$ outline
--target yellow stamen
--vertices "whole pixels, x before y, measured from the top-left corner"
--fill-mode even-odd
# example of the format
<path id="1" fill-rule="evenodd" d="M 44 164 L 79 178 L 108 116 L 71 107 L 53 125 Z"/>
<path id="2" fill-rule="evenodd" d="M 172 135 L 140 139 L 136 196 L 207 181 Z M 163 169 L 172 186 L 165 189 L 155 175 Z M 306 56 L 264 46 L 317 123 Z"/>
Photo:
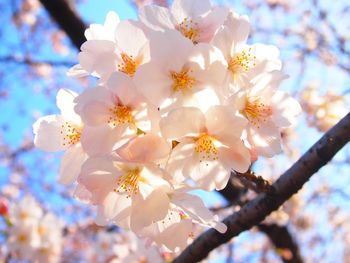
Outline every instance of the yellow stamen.
<path id="1" fill-rule="evenodd" d="M 117 126 L 117 125 L 129 123 L 129 124 L 133 124 L 134 122 L 134 118 L 132 113 L 132 109 L 128 106 L 122 105 L 118 105 L 109 110 L 111 114 L 111 115 L 108 120 L 108 123 L 114 125 L 112 126 Z"/>
<path id="2" fill-rule="evenodd" d="M 133 77 L 136 71 L 138 66 L 139 66 L 140 62 L 138 59 L 134 59 L 134 58 L 132 55 L 130 56 L 125 53 L 121 53 L 121 57 L 123 61 L 119 64 L 118 65 L 118 71 L 122 72 L 130 76 L 131 77 Z"/>
<path id="3" fill-rule="evenodd" d="M 258 128 L 260 128 L 260 123 L 265 122 L 269 119 L 272 114 L 272 109 L 269 105 L 265 105 L 265 104 L 261 102 L 260 98 L 252 98 L 254 99 L 247 98 L 246 101 L 244 109 L 240 111 L 250 122 L 252 124 Z"/>
<path id="4" fill-rule="evenodd" d="M 173 80 L 172 89 L 176 92 L 181 91 L 185 91 L 192 88 L 193 86 L 196 82 L 195 78 L 191 77 L 189 73 L 192 72 L 188 69 L 185 69 L 180 72 L 171 71 L 170 74 L 170 75 Z"/>
<path id="5" fill-rule="evenodd" d="M 205 133 L 198 137 L 196 141 L 195 152 L 201 155 L 201 159 L 200 162 L 204 160 L 203 159 L 207 160 L 208 159 L 217 160 L 218 158 L 218 150 L 216 146 L 214 144 L 215 139 L 211 136 Z"/>
<path id="6" fill-rule="evenodd" d="M 73 145 L 79 142 L 80 141 L 81 133 L 80 128 L 79 128 L 68 122 L 65 122 L 65 123 L 61 125 L 61 133 L 63 137 L 63 146 L 69 145 Z"/>
<path id="7" fill-rule="evenodd" d="M 20 234 L 19 234 L 17 238 L 20 243 L 24 243 L 28 241 L 28 236 L 26 234 L 22 233 Z"/>
<path id="8" fill-rule="evenodd" d="M 139 181 L 142 181 L 143 179 L 141 176 L 141 168 L 137 167 L 134 169 L 127 169 L 125 170 L 125 174 L 121 176 L 117 179 L 117 188 L 114 189 L 115 192 L 123 192 L 127 193 L 127 198 L 131 196 L 132 195 L 137 194 L 139 190 Z"/>
<path id="9" fill-rule="evenodd" d="M 241 72 L 242 70 L 246 72 L 251 68 L 255 66 L 256 66 L 255 59 L 256 61 L 256 56 L 252 56 L 251 53 L 251 48 L 249 48 L 248 51 L 243 51 L 230 59 L 228 63 L 228 70 L 232 72 L 232 74 L 237 74 Z"/>
<path id="10" fill-rule="evenodd" d="M 176 26 L 176 29 L 185 37 L 189 39 L 195 44 L 199 43 L 200 31 L 198 27 L 198 23 L 194 22 L 192 21 L 194 20 L 188 20 L 188 18 L 185 18 L 181 23 Z"/>

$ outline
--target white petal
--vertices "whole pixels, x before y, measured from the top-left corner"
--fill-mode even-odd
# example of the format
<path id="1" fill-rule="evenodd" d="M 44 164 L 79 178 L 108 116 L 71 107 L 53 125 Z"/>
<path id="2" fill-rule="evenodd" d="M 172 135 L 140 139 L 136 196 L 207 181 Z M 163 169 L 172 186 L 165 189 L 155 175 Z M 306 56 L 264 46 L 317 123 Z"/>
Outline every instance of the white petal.
<path id="1" fill-rule="evenodd" d="M 209 12 L 204 16 L 197 20 L 199 25 L 200 34 L 199 35 L 199 42 L 203 42 L 208 43 L 212 40 L 219 27 L 223 24 L 226 19 L 229 12 L 229 10 L 227 7 L 223 7 L 219 6 L 220 7 L 215 7 Z"/>
<path id="2" fill-rule="evenodd" d="M 176 251 L 178 249 L 182 250 L 185 249 L 188 243 L 188 237 L 191 232 L 193 228 L 192 225 L 192 221 L 187 219 L 184 219 L 177 223 L 172 224 L 170 227 L 166 228 L 163 232 L 156 236 L 155 240 L 158 244 L 162 244 L 172 251 Z"/>
<path id="3" fill-rule="evenodd" d="M 56 103 L 58 107 L 61 111 L 62 116 L 66 119 L 78 125 L 82 124 L 81 123 L 80 117 L 75 113 L 74 108 L 75 105 L 74 100 L 77 96 L 78 94 L 75 92 L 71 90 L 67 89 L 60 89 L 57 94 L 56 99 Z"/>
<path id="4" fill-rule="evenodd" d="M 271 157 L 282 152 L 281 143 L 281 133 L 279 128 L 275 126 L 275 125 L 271 120 L 259 126 L 259 128 L 255 127 L 250 127 L 248 134 L 248 139 L 259 155 L 262 155 L 266 157 Z"/>
<path id="5" fill-rule="evenodd" d="M 85 126 L 82 132 L 81 136 L 81 140 L 82 146 L 84 150 L 90 156 L 102 155 L 109 154 L 119 146 L 125 142 L 130 136 L 123 136 L 123 133 L 126 129 L 126 127 L 117 127 L 113 128 L 106 124 L 107 125 L 94 126 L 96 127 L 89 126 Z"/>
<path id="6" fill-rule="evenodd" d="M 148 64 L 141 65 L 137 71 L 134 77 L 134 81 L 137 86 L 138 91 L 150 101 L 151 103 L 157 107 L 159 107 L 163 101 L 169 97 L 171 93 L 171 88 L 172 82 L 169 76 L 163 72 L 159 65 L 151 63 L 146 63 Z"/>
<path id="7" fill-rule="evenodd" d="M 131 106 L 138 98 L 140 96 L 136 89 L 136 87 L 132 79 L 125 74 L 118 72 L 114 72 L 111 76 L 107 82 L 106 85 L 107 88 L 112 91 L 114 95 L 118 96 L 118 97 L 124 106 L 125 105 Z"/>
<path id="8" fill-rule="evenodd" d="M 148 134 L 144 136 L 139 136 L 134 139 L 130 141 L 125 145 L 117 150 L 118 155 L 125 159 L 129 161 L 141 163 L 153 162 L 160 159 L 164 158 L 168 156 L 170 151 L 170 146 L 162 137 L 152 134 Z"/>
<path id="9" fill-rule="evenodd" d="M 192 107 L 184 107 L 173 110 L 169 113 L 167 117 L 161 119 L 160 124 L 160 128 L 163 136 L 168 139 L 173 140 L 179 139 L 181 137 L 197 135 L 202 132 L 203 132 L 205 121 L 203 113 L 199 109 Z"/>
<path id="10" fill-rule="evenodd" d="M 78 78 L 88 76 L 89 74 L 90 73 L 86 71 L 86 70 L 82 68 L 80 64 L 76 64 L 78 65 L 75 65 L 68 70 L 67 75 L 69 77 L 74 77 Z"/>
<path id="11" fill-rule="evenodd" d="M 174 29 L 174 24 L 175 26 L 176 22 L 169 10 L 167 8 L 155 5 L 146 5 L 139 10 L 139 15 L 140 21 L 142 21 L 145 25 L 154 30 L 158 31 L 162 31 L 165 29 Z"/>
<path id="12" fill-rule="evenodd" d="M 81 173 L 78 178 L 78 182 L 84 186 L 90 192 L 91 192 L 94 203 L 101 203 L 109 192 L 113 192 L 117 185 L 116 181 L 121 172 L 114 166 L 112 161 L 107 160 L 104 158 L 89 158 L 83 165 L 81 169 Z"/>
<path id="13" fill-rule="evenodd" d="M 110 219 L 117 223 L 119 225 L 123 227 L 129 225 L 130 218 L 131 212 L 131 198 L 127 198 L 126 195 L 121 195 L 112 191 L 108 193 L 102 203 L 103 210 L 103 216 L 108 219 Z"/>
<path id="14" fill-rule="evenodd" d="M 76 112 L 80 115 L 84 123 L 88 125 L 95 126 L 103 124 L 106 124 L 111 114 L 110 109 L 114 107 L 114 98 L 112 92 L 101 86 L 96 87 L 92 88 L 86 90 L 75 99 L 76 104 L 75 108 Z"/>
<path id="15" fill-rule="evenodd" d="M 39 118 L 33 125 L 33 131 L 35 135 L 34 142 L 35 146 L 42 150 L 50 152 L 61 151 L 66 149 L 70 146 L 68 144 L 64 145 L 63 136 L 65 136 L 61 134 L 62 129 L 62 125 L 66 122 L 61 115 L 50 115 Z"/>
<path id="16" fill-rule="evenodd" d="M 68 185 L 76 181 L 77 178 L 80 172 L 82 166 L 87 157 L 86 153 L 83 150 L 80 143 L 74 145 L 68 149 L 67 150 L 63 156 L 61 160 L 60 173 L 59 182 L 63 184 Z"/>
<path id="17" fill-rule="evenodd" d="M 140 51 L 148 41 L 142 29 L 137 26 L 136 25 L 136 24 L 131 21 L 126 20 L 119 23 L 116 30 L 115 36 L 117 44 L 121 51 L 126 53 L 127 55 L 131 56 L 136 57 L 139 55 Z"/>
<path id="18" fill-rule="evenodd" d="M 228 59 L 242 49 L 245 44 L 249 34 L 250 29 L 250 25 L 249 20 L 247 16 L 240 16 L 236 13 L 231 12 L 228 16 L 226 21 L 223 27 L 221 27 L 214 37 L 212 43 L 219 48 L 223 52 L 224 56 Z"/>
<path id="19" fill-rule="evenodd" d="M 185 213 L 192 219 L 196 221 L 201 224 L 213 227 L 221 233 L 225 233 L 227 229 L 226 225 L 217 221 L 217 217 L 213 215 L 209 209 L 205 205 L 200 197 L 188 194 L 176 194 L 176 192 L 171 201 L 178 206 L 182 208 Z"/>
<path id="20" fill-rule="evenodd" d="M 156 63 L 160 64 L 161 67 L 165 67 L 163 70 L 171 69 L 177 71 L 181 70 L 187 59 L 189 55 L 192 51 L 194 47 L 192 41 L 182 36 L 178 31 L 172 30 L 167 30 L 163 32 L 156 32 L 150 33 L 150 40 L 151 54 L 152 60 Z"/>
<path id="21" fill-rule="evenodd" d="M 84 43 L 81 48 L 82 52 L 80 52 L 78 56 L 80 64 L 82 68 L 91 74 L 99 76 L 103 78 L 108 78 L 109 75 L 117 69 L 117 60 L 118 58 L 115 52 L 116 47 L 114 43 L 110 41 L 104 40 L 91 40 Z"/>
<path id="22" fill-rule="evenodd" d="M 219 147 L 218 151 L 219 157 L 218 157 L 220 162 L 227 168 L 225 169 L 234 169 L 234 170 L 242 173 L 246 172 L 251 164 L 251 158 L 249 150 L 245 147 L 242 141 L 238 139 L 234 140 L 232 140 L 231 144 L 228 145 L 228 147 Z"/>
<path id="23" fill-rule="evenodd" d="M 207 111 L 205 115 L 206 121 L 206 125 L 209 134 L 215 136 L 218 140 L 222 142 L 229 138 L 233 137 L 237 138 L 241 137 L 242 132 L 248 123 L 246 119 L 242 117 L 235 115 L 233 111 L 229 107 L 223 106 L 213 106 Z"/>
<path id="24" fill-rule="evenodd" d="M 273 117 L 272 115 L 273 120 L 278 127 L 287 127 L 295 123 L 296 118 L 297 114 L 298 116 L 302 111 L 300 104 L 294 99 L 289 95 L 286 93 L 281 91 L 277 91 L 271 99 L 271 104 L 273 104 Z"/>
<path id="25" fill-rule="evenodd" d="M 185 18 L 194 18 L 198 16 L 202 15 L 207 12 L 211 9 L 211 5 L 209 0 L 174 0 L 173 4 L 172 5 L 171 10 L 174 16 L 178 22 L 182 22 Z"/>
<path id="26" fill-rule="evenodd" d="M 162 220 L 166 215 L 168 211 L 169 207 L 169 199 L 167 195 L 164 191 L 160 189 L 155 189 L 145 200 L 138 194 L 133 200 L 132 210 L 131 225 L 132 230 L 136 232 L 149 225 L 153 223 L 151 222 Z"/>

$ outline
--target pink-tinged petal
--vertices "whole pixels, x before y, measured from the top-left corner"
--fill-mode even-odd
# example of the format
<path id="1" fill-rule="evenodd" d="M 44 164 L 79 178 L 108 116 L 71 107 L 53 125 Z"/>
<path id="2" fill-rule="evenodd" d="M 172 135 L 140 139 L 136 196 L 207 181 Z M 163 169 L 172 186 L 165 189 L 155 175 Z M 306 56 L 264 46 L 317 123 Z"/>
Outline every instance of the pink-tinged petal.
<path id="1" fill-rule="evenodd" d="M 84 123 L 91 126 L 95 126 L 107 123 L 108 120 L 111 114 L 110 109 L 114 107 L 114 99 L 113 95 L 110 91 L 105 88 L 101 86 L 99 86 L 86 90 L 75 99 L 76 104 L 75 108 L 76 112 L 80 115 Z"/>
<path id="2" fill-rule="evenodd" d="M 136 26 L 136 23 L 128 20 L 126 20 L 119 23 L 116 29 L 115 36 L 117 44 L 120 50 L 130 56 L 136 57 L 138 56 L 140 51 L 148 41 L 143 31 L 140 27 Z"/>
<path id="3" fill-rule="evenodd" d="M 227 17 L 229 10 L 227 7 L 214 7 L 211 11 L 204 16 L 199 19 L 198 22 L 200 30 L 199 42 L 204 42 L 209 43 L 213 38 L 219 27 L 222 26 Z"/>
<path id="4" fill-rule="evenodd" d="M 87 203 L 91 202 L 92 198 L 91 192 L 87 190 L 85 186 L 78 184 L 75 189 L 73 195 L 74 199 L 75 198 L 79 201 L 83 203 Z"/>
<path id="5" fill-rule="evenodd" d="M 167 99 L 171 94 L 171 89 L 172 81 L 170 77 L 167 72 L 163 72 L 163 70 L 160 65 L 155 64 L 151 62 L 140 66 L 136 73 L 134 77 L 134 81 L 137 87 L 137 90 L 153 104 L 157 107 L 159 107 L 163 101 Z"/>
<path id="6" fill-rule="evenodd" d="M 165 29 L 174 29 L 174 25 L 177 24 L 175 19 L 173 17 L 169 10 L 169 9 L 155 5 L 146 5 L 139 10 L 139 15 L 140 21 L 150 28 L 157 31 L 162 31 Z"/>
<path id="7" fill-rule="evenodd" d="M 220 190 L 224 188 L 228 182 L 229 178 L 230 171 L 221 164 L 221 160 L 202 160 L 198 159 L 190 176 L 196 182 L 196 186 L 207 191 L 211 191 L 215 189 Z"/>
<path id="8" fill-rule="evenodd" d="M 227 229 L 226 225 L 217 221 L 216 218 L 206 206 L 200 197 L 188 194 L 177 194 L 175 193 L 171 201 L 178 206 L 182 208 L 185 213 L 192 219 L 196 221 L 201 224 L 213 227 L 221 233 L 225 233 Z"/>
<path id="9" fill-rule="evenodd" d="M 172 151 L 166 166 L 166 171 L 171 175 L 171 179 L 178 183 L 182 182 L 187 178 L 189 178 L 191 173 L 195 166 L 196 162 L 192 161 L 194 157 L 193 153 L 195 145 L 194 144 L 193 139 L 188 138 L 178 144 Z"/>
<path id="10" fill-rule="evenodd" d="M 173 5 L 172 3 L 171 11 L 175 18 L 178 22 L 182 22 L 185 18 L 194 18 L 198 16 L 202 15 L 209 11 L 211 8 L 211 4 L 209 0 L 174 0 Z"/>
<path id="11" fill-rule="evenodd" d="M 150 33 L 150 49 L 152 60 L 162 68 L 165 68 L 162 70 L 171 70 L 178 71 L 182 70 L 183 65 L 186 63 L 189 55 L 192 51 L 194 47 L 192 41 L 182 36 L 178 31 L 174 30 L 166 30 L 163 32 L 154 32 Z M 167 71 L 166 74 L 170 74 Z"/>
<path id="12" fill-rule="evenodd" d="M 226 169 L 230 171 L 231 169 L 235 169 L 234 170 L 242 173 L 246 172 L 251 164 L 251 158 L 249 150 L 247 149 L 242 141 L 238 139 L 234 140 L 232 140 L 231 144 L 228 145 L 228 147 L 219 147 L 218 150 L 218 157 L 219 161 L 223 164 Z"/>
<path id="13" fill-rule="evenodd" d="M 262 96 L 264 100 L 265 100 L 269 101 L 274 93 L 276 92 L 282 81 L 286 79 L 288 76 L 281 72 L 276 70 L 268 73 L 258 75 L 253 79 L 251 80 L 251 84 L 252 86 L 249 92 L 250 97 L 251 96 Z"/>
<path id="14" fill-rule="evenodd" d="M 167 215 L 170 203 L 169 198 L 165 192 L 161 189 L 156 189 L 149 195 L 148 195 L 146 199 L 142 199 L 141 195 L 136 195 L 133 199 L 132 210 L 131 225 L 131 229 L 136 232 L 137 232 L 143 228 L 148 226 L 152 224 L 152 222 L 158 221 L 163 219 Z"/>
<path id="15" fill-rule="evenodd" d="M 109 125 L 105 125 L 95 126 L 96 127 L 88 126 L 84 126 L 81 136 L 81 140 L 82 146 L 85 152 L 90 156 L 103 155 L 112 153 L 115 149 L 123 143 L 120 141 L 123 135 L 123 134 L 127 127 L 124 124 L 124 127 L 117 127 L 113 128 Z M 123 141 L 128 139 L 131 136 L 127 136 L 124 138 L 123 136 Z"/>
<path id="16" fill-rule="evenodd" d="M 66 121 L 61 115 L 49 115 L 39 118 L 33 125 L 33 131 L 35 136 L 34 141 L 35 146 L 40 149 L 45 151 L 52 152 L 61 151 L 67 149 L 70 145 L 65 143 L 63 139 L 62 130 L 62 125 L 64 125 Z"/>
<path id="17" fill-rule="evenodd" d="M 116 47 L 114 43 L 110 41 L 104 40 L 91 40 L 84 43 L 81 48 L 81 51 L 78 56 L 81 67 L 90 73 L 101 77 L 106 78 L 113 72 L 117 69 L 117 60 L 118 58 L 115 52 Z"/>
<path id="18" fill-rule="evenodd" d="M 85 69 L 82 68 L 80 64 L 76 64 L 78 65 L 75 65 L 68 70 L 67 75 L 69 77 L 73 77 L 78 78 L 85 77 L 89 75 L 89 71 L 88 73 Z"/>
<path id="19" fill-rule="evenodd" d="M 230 59 L 234 55 L 242 49 L 246 42 L 249 35 L 250 29 L 250 25 L 249 20 L 247 16 L 240 16 L 236 13 L 231 12 L 228 16 L 223 27 L 221 27 L 215 35 L 212 43 L 222 51 L 226 59 Z"/>
<path id="20" fill-rule="evenodd" d="M 107 82 L 106 85 L 107 88 L 112 91 L 114 95 L 118 97 L 123 105 L 126 105 L 131 106 L 137 101 L 140 96 L 132 79 L 125 74 L 118 72 L 114 72 L 111 76 Z"/>
<path id="21" fill-rule="evenodd" d="M 115 192 L 111 191 L 105 197 L 101 204 L 102 208 L 102 215 L 107 219 L 117 223 L 120 226 L 124 226 L 124 227 L 129 225 L 131 212 L 131 207 L 132 203 L 130 198 L 129 197 L 128 199 L 126 195 L 121 195 Z"/>
<path id="22" fill-rule="evenodd" d="M 58 181 L 63 184 L 67 185 L 71 184 L 76 181 L 77 178 L 80 172 L 81 168 L 87 157 L 86 153 L 83 150 L 80 143 L 74 145 L 68 149 L 67 150 L 64 154 L 61 160 L 60 173 L 59 179 Z"/>
<path id="23" fill-rule="evenodd" d="M 117 178 L 121 173 L 113 164 L 113 162 L 108 160 L 104 158 L 89 158 L 83 165 L 81 169 L 81 173 L 78 178 L 78 183 L 83 185 L 87 190 L 91 192 L 92 196 L 92 202 L 100 204 L 104 199 L 108 193 L 113 191 L 117 186 Z"/>
<path id="24" fill-rule="evenodd" d="M 113 11 L 109 11 L 106 16 L 106 17 L 104 25 L 96 24 L 91 24 L 88 29 L 86 29 L 84 34 L 87 40 L 107 40 L 114 41 L 114 32 L 116 28 L 120 21 L 118 14 Z"/>
<path id="25" fill-rule="evenodd" d="M 289 95 L 286 93 L 281 91 L 277 91 L 271 99 L 271 103 L 273 108 L 273 113 L 272 118 L 275 124 L 279 127 L 287 127 L 291 125 L 295 122 L 296 116 L 298 116 L 302 111 L 300 104 L 294 99 Z"/>
<path id="26" fill-rule="evenodd" d="M 280 129 L 271 121 L 262 124 L 259 128 L 251 126 L 248 132 L 248 139 L 250 143 L 255 149 L 257 151 L 258 155 L 262 155 L 269 158 L 273 156 L 282 152 L 281 143 L 281 134 Z"/>
<path id="27" fill-rule="evenodd" d="M 184 219 L 177 223 L 172 224 L 163 231 L 158 235 L 155 238 L 155 242 L 160 245 L 162 244 L 168 248 L 169 250 L 174 251 L 180 250 L 181 251 L 187 247 L 189 234 L 191 233 L 193 228 L 192 224 L 192 220 L 188 219 Z"/>
<path id="28" fill-rule="evenodd" d="M 251 79 L 255 76 L 260 74 L 264 74 L 266 72 L 271 72 L 275 70 L 281 70 L 282 66 L 282 63 L 279 57 L 280 53 L 278 48 L 274 46 L 270 45 L 258 44 L 254 44 L 245 48 L 246 50 L 248 49 L 251 56 L 252 58 L 254 55 L 255 59 L 254 60 L 255 66 L 249 69 L 248 74 L 248 78 Z"/>
<path id="29" fill-rule="evenodd" d="M 169 144 L 161 137 L 157 135 L 151 134 L 146 135 L 137 137 L 128 142 L 128 143 L 117 150 L 118 155 L 126 160 L 133 162 L 143 163 L 152 162 L 159 160 L 168 156 L 171 149 Z"/>
<path id="30" fill-rule="evenodd" d="M 182 107 L 184 108 L 179 108 L 171 111 L 165 118 L 161 119 L 160 123 L 160 127 L 162 134 L 166 139 L 175 140 L 181 138 L 181 137 L 198 135 L 199 133 L 204 132 L 203 130 L 205 126 L 205 119 L 203 114 L 198 108 L 190 107 Z"/>
<path id="31" fill-rule="evenodd" d="M 213 136 L 221 142 L 223 142 L 232 137 L 238 138 L 241 137 L 243 129 L 245 128 L 248 122 L 245 118 L 235 115 L 234 111 L 228 107 L 224 106 L 213 106 L 207 111 L 205 115 L 206 121 L 206 125 L 209 134 Z"/>
<path id="32" fill-rule="evenodd" d="M 198 43 L 195 47 L 188 60 L 195 63 L 199 65 L 199 70 L 195 71 L 194 74 L 196 80 L 201 83 L 204 87 L 212 85 L 221 85 L 223 81 L 226 74 L 227 63 L 221 51 L 215 47 L 209 44 L 203 43 Z"/>

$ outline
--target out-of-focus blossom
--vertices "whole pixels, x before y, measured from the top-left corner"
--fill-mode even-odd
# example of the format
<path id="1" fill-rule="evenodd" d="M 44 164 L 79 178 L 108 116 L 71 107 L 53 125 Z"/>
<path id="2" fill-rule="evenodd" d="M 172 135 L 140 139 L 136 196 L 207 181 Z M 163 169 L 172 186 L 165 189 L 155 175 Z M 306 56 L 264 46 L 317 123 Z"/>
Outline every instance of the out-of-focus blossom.
<path id="1" fill-rule="evenodd" d="M 316 87 L 311 85 L 306 88 L 302 91 L 301 97 L 302 105 L 307 114 L 307 119 L 310 126 L 314 126 L 323 133 L 335 125 L 340 119 L 346 115 L 348 111 L 348 107 L 346 105 L 346 100 L 344 96 L 337 95 L 331 91 L 327 91 L 324 96 L 320 95 Z"/>

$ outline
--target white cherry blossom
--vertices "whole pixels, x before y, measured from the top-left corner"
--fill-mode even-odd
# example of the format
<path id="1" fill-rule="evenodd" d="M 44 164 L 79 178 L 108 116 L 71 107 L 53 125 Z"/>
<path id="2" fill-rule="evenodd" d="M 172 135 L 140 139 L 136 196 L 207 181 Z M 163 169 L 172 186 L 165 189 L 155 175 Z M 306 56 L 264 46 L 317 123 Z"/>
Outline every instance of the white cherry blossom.
<path id="1" fill-rule="evenodd" d="M 80 140 L 83 124 L 80 117 L 74 111 L 74 100 L 77 95 L 75 92 L 67 89 L 60 89 L 57 95 L 57 105 L 61 112 L 61 115 L 50 115 L 39 118 L 33 125 L 33 131 L 35 135 L 34 142 L 35 146 L 45 151 L 52 152 L 65 151 L 61 163 L 60 174 L 59 181 L 64 184 L 69 184 L 75 181 L 80 171 L 80 167 L 87 157 L 81 146 Z"/>
<path id="2" fill-rule="evenodd" d="M 229 14 L 227 19 L 222 27 L 218 31 L 211 43 L 222 51 L 227 63 L 225 82 L 225 87 L 227 87 L 229 92 L 234 92 L 240 89 L 244 89 L 249 81 L 258 75 L 275 70 L 281 70 L 281 62 L 279 58 L 279 51 L 276 47 L 269 45 L 257 44 L 249 45 L 246 43 L 250 32 L 250 24 L 247 16 L 240 15 L 232 11 Z"/>
<path id="3" fill-rule="evenodd" d="M 168 31 L 162 32 L 155 32 L 150 36 L 151 52 L 152 61 L 139 67 L 134 79 L 138 89 L 151 103 L 160 108 L 162 113 L 165 108 L 167 112 L 170 108 L 182 106 L 196 106 L 205 108 L 219 103 L 219 96 L 216 92 L 220 87 L 224 78 L 226 63 L 220 51 L 216 48 L 208 44 L 203 43 L 195 46 L 187 39 L 182 37 L 177 31 Z M 203 101 L 201 94 L 209 91 L 211 100 Z"/>
<path id="4" fill-rule="evenodd" d="M 223 189 L 227 184 L 232 169 L 241 172 L 246 172 L 250 164 L 250 154 L 240 138 L 247 122 L 244 118 L 237 116 L 231 112 L 229 108 L 222 106 L 212 106 L 204 115 L 198 108 L 190 107 L 185 107 L 176 109 L 170 112 L 167 117 L 163 118 L 160 123 L 162 135 L 169 140 L 173 140 L 179 142 L 173 150 L 170 157 L 167 169 L 170 174 L 179 174 L 182 179 L 190 177 L 197 183 L 198 187 L 208 190 Z"/>
<path id="5" fill-rule="evenodd" d="M 212 7 L 209 0 L 174 0 L 171 9 L 154 5 L 148 5 L 140 9 L 140 20 L 147 26 L 153 30 L 162 31 L 169 29 L 177 30 L 185 37 L 191 40 L 195 44 L 202 42 L 210 42 L 218 28 L 222 25 L 225 20 L 228 13 L 228 9 L 224 7 Z"/>
<path id="6" fill-rule="evenodd" d="M 271 157 L 281 152 L 281 129 L 292 125 L 295 121 L 295 117 L 302 111 L 299 103 L 285 92 L 276 90 L 286 76 L 279 71 L 273 71 L 257 78 L 251 82 L 250 86 L 245 89 L 238 92 L 230 97 L 227 102 L 231 107 L 233 111 L 237 111 L 248 120 L 248 125 L 246 129 L 246 137 L 250 145 L 257 154 L 267 157 Z"/>

